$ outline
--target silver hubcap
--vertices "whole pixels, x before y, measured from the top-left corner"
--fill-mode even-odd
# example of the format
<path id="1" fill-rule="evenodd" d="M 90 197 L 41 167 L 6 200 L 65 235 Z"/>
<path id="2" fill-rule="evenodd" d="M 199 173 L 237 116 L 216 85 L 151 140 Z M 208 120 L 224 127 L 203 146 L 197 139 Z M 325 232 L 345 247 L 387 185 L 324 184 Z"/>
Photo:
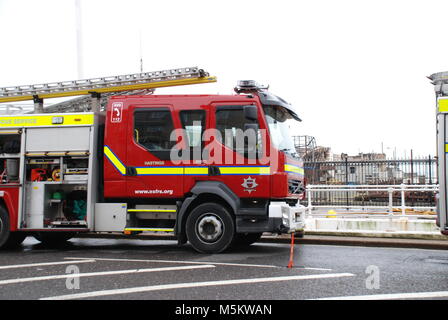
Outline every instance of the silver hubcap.
<path id="1" fill-rule="evenodd" d="M 201 239 L 207 242 L 215 242 L 219 239 L 223 232 L 223 224 L 220 218 L 215 215 L 211 213 L 207 213 L 199 219 L 197 226 L 197 232 Z"/>

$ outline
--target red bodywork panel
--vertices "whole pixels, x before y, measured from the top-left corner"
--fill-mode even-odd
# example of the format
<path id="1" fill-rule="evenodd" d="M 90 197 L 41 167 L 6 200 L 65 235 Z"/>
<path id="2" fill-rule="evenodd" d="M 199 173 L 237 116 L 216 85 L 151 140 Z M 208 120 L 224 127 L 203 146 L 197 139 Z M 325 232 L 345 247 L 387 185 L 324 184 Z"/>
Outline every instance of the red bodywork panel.
<path id="1" fill-rule="evenodd" d="M 18 216 L 19 194 L 20 186 L 12 184 L 8 185 L 9 184 L 0 184 L 0 192 L 4 194 L 0 199 L 3 199 L 4 203 L 9 214 L 10 224 L 10 231 L 16 231 L 18 223 Z"/>
<path id="2" fill-rule="evenodd" d="M 297 194 L 293 195 L 288 192 L 288 179 L 303 180 L 303 174 L 285 172 L 285 163 L 303 168 L 303 162 L 288 158 L 283 154 L 271 146 L 269 135 L 262 137 L 264 150 L 262 158 L 250 162 L 240 154 L 228 148 L 214 138 L 208 139 L 203 146 L 205 150 L 211 151 L 209 159 L 184 161 L 180 164 L 158 158 L 137 142 L 135 136 L 139 134 L 134 128 L 134 115 L 137 110 L 170 110 L 173 123 L 175 129 L 182 129 L 180 113 L 185 110 L 204 110 L 206 114 L 205 128 L 216 128 L 215 110 L 218 106 L 231 106 L 257 105 L 259 128 L 267 130 L 267 124 L 264 118 L 264 113 L 258 96 L 232 95 L 150 95 L 146 96 L 116 96 L 110 98 L 107 110 L 104 145 L 105 149 L 104 164 L 104 198 L 183 198 L 199 180 L 222 181 L 240 198 L 298 198 Z M 216 151 L 231 156 L 232 162 L 216 162 L 210 161 Z M 208 175 L 208 166 L 218 166 L 222 172 L 218 175 Z M 181 149 L 185 149 L 184 138 L 176 134 Z M 134 168 L 134 172 L 126 172 L 126 167 Z M 258 173 L 253 173 L 257 170 L 263 170 Z M 273 157 L 277 160 L 269 162 Z M 193 168 L 198 170 L 188 171 Z"/>

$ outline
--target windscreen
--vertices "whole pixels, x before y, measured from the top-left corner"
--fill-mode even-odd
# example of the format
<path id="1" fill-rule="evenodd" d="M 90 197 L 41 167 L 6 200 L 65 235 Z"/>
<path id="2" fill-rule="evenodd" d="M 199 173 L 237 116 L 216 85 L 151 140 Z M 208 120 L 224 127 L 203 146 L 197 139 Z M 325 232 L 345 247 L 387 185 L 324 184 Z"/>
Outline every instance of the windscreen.
<path id="1" fill-rule="evenodd" d="M 294 140 L 292 132 L 299 124 L 297 118 L 292 115 L 289 110 L 283 107 L 279 106 L 264 106 L 264 110 L 266 118 L 269 128 L 271 139 L 275 147 L 293 157 L 298 157 L 295 148 L 294 144 Z"/>

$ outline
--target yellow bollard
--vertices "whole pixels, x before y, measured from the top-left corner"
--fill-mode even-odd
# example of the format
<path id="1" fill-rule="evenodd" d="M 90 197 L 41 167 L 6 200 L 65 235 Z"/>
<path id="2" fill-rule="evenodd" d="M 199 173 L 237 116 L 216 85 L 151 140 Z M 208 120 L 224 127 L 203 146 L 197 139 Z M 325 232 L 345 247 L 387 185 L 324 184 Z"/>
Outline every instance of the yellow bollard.
<path id="1" fill-rule="evenodd" d="M 326 219 L 327 218 L 336 218 L 336 214 L 337 215 L 335 211 L 333 210 L 329 210 L 327 213 Z"/>

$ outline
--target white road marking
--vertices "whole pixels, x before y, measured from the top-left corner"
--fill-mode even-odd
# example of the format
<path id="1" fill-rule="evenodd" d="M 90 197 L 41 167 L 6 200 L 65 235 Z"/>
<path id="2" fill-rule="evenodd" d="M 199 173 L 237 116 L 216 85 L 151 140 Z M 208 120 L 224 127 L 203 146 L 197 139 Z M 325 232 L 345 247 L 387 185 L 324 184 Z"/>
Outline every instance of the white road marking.
<path id="1" fill-rule="evenodd" d="M 270 268 L 285 268 L 281 266 L 269 265 L 246 264 L 230 263 L 219 262 L 215 262 L 207 261 L 209 262 L 197 261 L 184 261 L 162 260 L 155 260 L 133 259 L 107 258 L 91 258 L 69 257 L 64 258 L 67 259 L 92 259 L 100 261 L 114 261 L 137 262 L 161 263 L 188 264 L 207 264 L 231 266 L 247 267 Z M 299 267 L 297 269 L 313 270 L 328 271 L 332 271 L 332 269 Z"/>
<path id="2" fill-rule="evenodd" d="M 380 300 L 403 299 L 414 299 L 429 298 L 448 297 L 448 291 L 440 291 L 436 292 L 428 292 L 406 293 L 385 294 L 371 295 L 350 296 L 334 297 L 314 299 L 312 300 Z"/>
<path id="3" fill-rule="evenodd" d="M 310 275 L 274 277 L 261 278 L 245 279 L 225 280 L 201 282 L 171 284 L 148 286 L 129 288 L 95 291 L 76 294 L 65 295 L 42 298 L 39 300 L 66 300 L 97 297 L 104 296 L 117 295 L 135 293 L 155 291 L 176 289 L 215 286 L 217 286 L 260 283 L 298 280 L 319 279 L 329 278 L 350 277 L 356 275 L 349 273 L 336 273 L 332 274 Z"/>
<path id="4" fill-rule="evenodd" d="M 95 262 L 95 260 L 93 259 L 79 259 L 81 260 L 70 261 L 54 262 L 36 263 L 30 264 L 10 265 L 0 266 L 0 270 L 9 269 L 21 268 L 36 267 L 43 266 L 62 265 L 69 264 L 82 263 L 86 263 Z"/>
<path id="5" fill-rule="evenodd" d="M 82 277 L 106 276 L 113 275 L 123 274 L 144 273 L 154 272 L 171 271 L 175 271 L 195 269 L 212 268 L 216 266 L 210 265 L 202 265 L 200 266 L 190 266 L 168 267 L 159 268 L 137 269 L 121 270 L 98 272 L 84 273 L 74 274 L 72 273 L 68 274 L 56 275 L 25 278 L 10 279 L 4 280 L 0 280 L 0 285 L 14 284 L 19 283 L 39 281 L 61 279 L 77 277 L 77 276 Z"/>
<path id="6" fill-rule="evenodd" d="M 280 268 L 279 266 L 269 265 L 244 264 L 230 263 L 214 262 L 192 261 L 184 261 L 162 260 L 155 260 L 133 259 L 110 258 L 84 258 L 68 257 L 64 258 L 67 259 L 92 259 L 100 261 L 114 261 L 137 262 L 142 262 L 157 263 L 192 264 L 204 264 L 209 265 L 207 264 L 220 265 L 241 266 L 250 267 L 273 268 Z"/>
<path id="7" fill-rule="evenodd" d="M 308 267 L 297 267 L 296 269 L 314 270 L 317 271 L 332 271 L 332 269 L 324 268 Z"/>

